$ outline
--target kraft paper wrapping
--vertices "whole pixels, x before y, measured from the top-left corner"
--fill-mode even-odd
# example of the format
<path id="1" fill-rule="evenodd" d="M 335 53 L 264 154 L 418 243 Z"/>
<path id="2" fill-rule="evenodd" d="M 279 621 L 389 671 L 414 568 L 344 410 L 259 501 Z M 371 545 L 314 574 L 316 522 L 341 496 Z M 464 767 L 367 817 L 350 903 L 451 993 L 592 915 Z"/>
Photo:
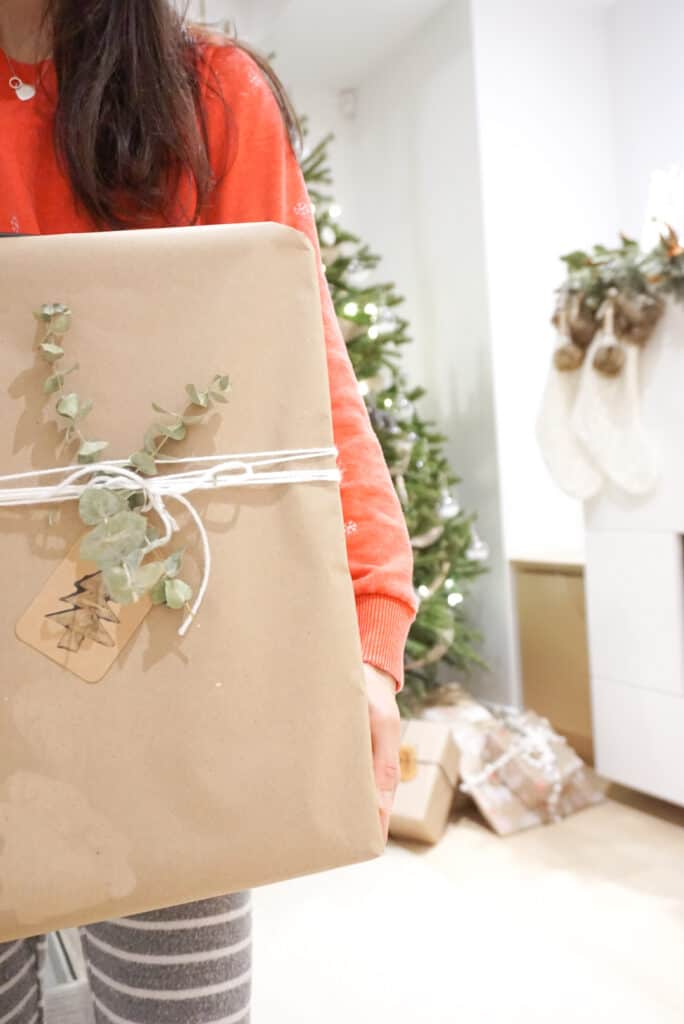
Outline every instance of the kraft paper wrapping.
<path id="1" fill-rule="evenodd" d="M 208 529 L 213 565 L 207 596 L 187 637 L 178 638 L 179 612 L 153 607 L 102 682 L 90 685 L 17 639 L 14 626 L 84 529 L 74 504 L 63 505 L 59 524 L 48 526 L 46 508 L 0 509 L 2 672 L 0 686 L 0 941 L 188 902 L 379 856 L 384 847 L 377 809 L 360 641 L 345 546 L 339 483 L 306 483 L 195 493 L 190 497 Z M 149 403 L 181 408 L 185 385 L 226 372 L 232 379 L 231 401 L 173 446 L 173 456 L 200 455 L 330 446 L 334 443 L 315 252 L 304 234 L 269 223 L 3 239 L 0 287 L 0 474 L 74 462 L 58 453 L 53 401 L 40 391 L 47 369 L 35 352 L 36 325 L 31 311 L 45 302 L 63 302 L 73 309 L 73 324 L 64 342 L 69 357 L 81 364 L 73 388 L 94 401 L 87 436 L 112 440 L 106 458 L 124 458 L 137 449 L 154 416 Z M 184 575 L 196 586 L 200 575 L 198 538 L 184 509 L 172 507 L 183 529 L 174 548 L 186 545 Z M 335 468 L 331 455 L 319 467 Z"/>
<path id="2" fill-rule="evenodd" d="M 401 727 L 401 743 L 411 751 L 411 760 L 416 767 L 409 773 L 414 776 L 399 783 L 390 820 L 390 833 L 395 837 L 411 838 L 430 843 L 436 843 L 441 837 L 447 824 L 459 775 L 459 751 L 448 727 L 416 720 L 403 720 Z"/>

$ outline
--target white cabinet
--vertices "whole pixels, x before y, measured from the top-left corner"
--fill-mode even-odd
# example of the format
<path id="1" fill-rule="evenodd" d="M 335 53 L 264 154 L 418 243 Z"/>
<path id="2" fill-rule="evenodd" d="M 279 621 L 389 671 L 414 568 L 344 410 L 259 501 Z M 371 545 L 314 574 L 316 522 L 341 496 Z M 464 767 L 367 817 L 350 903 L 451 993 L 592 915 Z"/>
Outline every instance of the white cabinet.
<path id="1" fill-rule="evenodd" d="M 662 478 L 655 492 L 646 499 L 632 499 L 609 489 L 585 506 L 586 548 L 586 588 L 596 766 L 608 778 L 684 805 L 684 313 L 672 306 L 642 358 L 642 415 L 644 424 L 662 459 Z"/>

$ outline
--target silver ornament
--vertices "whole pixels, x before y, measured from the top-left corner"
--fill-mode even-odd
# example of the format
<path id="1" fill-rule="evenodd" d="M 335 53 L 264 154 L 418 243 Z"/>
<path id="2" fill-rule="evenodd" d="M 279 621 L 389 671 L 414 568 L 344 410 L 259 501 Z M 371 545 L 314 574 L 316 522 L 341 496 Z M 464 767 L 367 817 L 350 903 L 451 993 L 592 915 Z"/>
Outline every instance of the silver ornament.
<path id="1" fill-rule="evenodd" d="M 489 545 L 480 538 L 474 526 L 471 530 L 471 542 L 466 552 L 466 556 L 470 561 L 479 562 L 483 562 L 489 559 L 490 555 L 490 550 Z"/>
<path id="2" fill-rule="evenodd" d="M 438 512 L 441 518 L 445 520 L 449 520 L 458 516 L 461 511 L 461 507 L 457 499 L 446 489 L 443 493 Z"/>

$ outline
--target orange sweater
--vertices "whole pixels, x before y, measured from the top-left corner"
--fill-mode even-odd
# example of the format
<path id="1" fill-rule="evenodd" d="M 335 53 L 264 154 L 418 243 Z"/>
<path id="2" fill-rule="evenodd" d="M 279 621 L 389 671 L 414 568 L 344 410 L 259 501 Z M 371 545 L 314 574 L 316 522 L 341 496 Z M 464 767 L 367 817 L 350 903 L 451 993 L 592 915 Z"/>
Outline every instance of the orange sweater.
<path id="1" fill-rule="evenodd" d="M 229 119 L 211 90 L 204 90 L 212 158 L 216 171 L 227 154 L 229 169 L 202 215 L 201 223 L 223 223 L 276 221 L 307 233 L 319 257 L 319 275 L 329 373 L 334 435 L 342 477 L 341 488 L 349 566 L 354 588 L 364 661 L 392 674 L 399 690 L 404 683 L 403 656 L 407 633 L 418 609 L 412 585 L 412 551 L 402 512 L 379 445 L 360 395 L 323 272 L 314 216 L 302 173 L 290 143 L 276 99 L 256 62 L 239 48 L 205 43 L 209 66 L 216 70 L 230 111 Z M 52 60 L 33 65 L 13 60 L 17 75 L 34 84 L 38 75 L 43 86 L 34 99 L 22 103 L 8 84 L 8 75 L 0 74 L 0 231 L 34 234 L 54 234 L 96 230 L 90 218 L 76 203 L 68 181 L 58 166 L 51 133 L 57 82 Z M 178 200 L 192 209 L 191 194 L 181 189 Z"/>

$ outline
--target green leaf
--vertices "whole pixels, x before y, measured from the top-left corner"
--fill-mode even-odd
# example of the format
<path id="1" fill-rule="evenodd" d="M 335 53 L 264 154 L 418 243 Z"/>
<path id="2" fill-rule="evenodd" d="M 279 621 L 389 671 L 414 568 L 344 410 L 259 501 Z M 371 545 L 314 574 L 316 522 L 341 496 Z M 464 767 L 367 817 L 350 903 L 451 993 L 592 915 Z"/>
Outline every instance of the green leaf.
<path id="1" fill-rule="evenodd" d="M 163 577 L 152 589 L 149 594 L 154 605 L 166 604 L 165 580 Z"/>
<path id="2" fill-rule="evenodd" d="M 210 395 L 213 400 L 223 404 L 228 404 L 229 400 L 222 391 L 215 391 L 211 390 Z"/>
<path id="3" fill-rule="evenodd" d="M 206 412 L 199 415 L 185 415 L 182 417 L 182 421 L 186 426 L 198 424 L 204 422 L 206 416 Z"/>
<path id="4" fill-rule="evenodd" d="M 103 487 L 89 487 L 83 493 L 79 501 L 79 513 L 82 521 L 88 525 L 95 526 L 121 511 L 125 511 L 126 503 L 122 494 Z"/>
<path id="5" fill-rule="evenodd" d="M 80 403 L 78 411 L 78 419 L 84 419 L 89 413 L 92 410 L 93 404 L 92 400 L 86 400 Z"/>
<path id="6" fill-rule="evenodd" d="M 164 567 L 162 562 L 158 561 L 153 561 L 139 567 L 134 574 L 134 583 L 135 589 L 141 593 L 146 593 L 151 590 L 161 581 L 164 576 Z"/>
<path id="7" fill-rule="evenodd" d="M 166 603 L 170 608 L 178 610 L 184 607 L 192 598 L 193 593 L 191 587 L 186 583 L 179 579 L 175 578 L 165 580 L 165 597 Z"/>
<path id="8" fill-rule="evenodd" d="M 132 604 L 135 600 L 136 596 L 130 582 L 128 574 L 124 568 L 120 566 L 114 566 L 103 571 L 103 576 L 107 591 L 112 600 L 119 604 L 124 605 Z"/>
<path id="9" fill-rule="evenodd" d="M 64 381 L 64 374 L 54 374 L 46 379 L 43 385 L 43 392 L 46 394 L 51 394 L 59 391 L 63 385 Z"/>
<path id="10" fill-rule="evenodd" d="M 175 415 L 175 414 L 153 402 L 152 407 L 156 412 L 167 415 Z"/>
<path id="11" fill-rule="evenodd" d="M 176 577 L 181 568 L 184 549 L 180 549 L 179 551 L 175 552 L 165 560 L 164 565 L 166 576 L 172 579 Z"/>
<path id="12" fill-rule="evenodd" d="M 199 392 L 194 384 L 188 384 L 185 389 L 192 403 L 201 407 L 208 407 L 208 394 L 205 392 Z"/>
<path id="13" fill-rule="evenodd" d="M 137 469 L 141 471 L 144 475 L 153 476 L 157 474 L 157 468 L 154 459 L 151 454 L 146 451 L 140 451 L 133 454 L 130 458 L 130 463 Z"/>
<path id="14" fill-rule="evenodd" d="M 187 431 L 181 419 L 176 422 L 171 424 L 160 424 L 156 425 L 156 429 L 165 437 L 175 440 L 182 440 L 186 437 Z"/>
<path id="15" fill-rule="evenodd" d="M 143 549 L 141 548 L 135 550 L 125 557 L 123 561 L 124 567 L 130 571 L 137 570 L 141 564 L 145 553 Z"/>
<path id="16" fill-rule="evenodd" d="M 225 375 L 216 375 L 212 383 L 214 388 L 224 392 L 230 389 L 230 380 L 229 376 Z"/>
<path id="17" fill-rule="evenodd" d="M 49 342 L 43 342 L 39 346 L 44 355 L 45 359 L 49 362 L 55 362 L 65 354 L 65 350 L 59 345 Z"/>
<path id="18" fill-rule="evenodd" d="M 147 453 L 154 455 L 158 446 L 158 438 L 159 434 L 155 426 L 153 426 L 146 431 L 144 438 L 144 448 Z"/>
<path id="19" fill-rule="evenodd" d="M 584 251 L 577 250 L 562 256 L 561 259 L 567 265 L 570 270 L 578 270 L 588 266 L 590 262 L 589 256 Z"/>
<path id="20" fill-rule="evenodd" d="M 110 443 L 102 441 L 85 441 L 81 446 L 78 453 L 78 459 L 80 463 L 86 464 L 95 460 L 99 454 L 107 448 Z"/>
<path id="21" fill-rule="evenodd" d="M 62 397 L 57 404 L 57 410 L 59 414 L 69 419 L 75 420 L 79 414 L 80 403 L 78 395 L 74 393 L 71 393 Z"/>
<path id="22" fill-rule="evenodd" d="M 58 334 L 63 334 L 67 332 L 71 324 L 71 313 L 67 311 L 56 314 L 51 321 L 51 330 Z"/>
<path id="23" fill-rule="evenodd" d="M 129 554 L 145 545 L 147 523 L 144 516 L 130 511 L 121 511 L 98 526 L 82 540 L 80 547 L 81 557 L 86 561 L 93 561 L 102 567 L 112 566 L 122 562 Z"/>

